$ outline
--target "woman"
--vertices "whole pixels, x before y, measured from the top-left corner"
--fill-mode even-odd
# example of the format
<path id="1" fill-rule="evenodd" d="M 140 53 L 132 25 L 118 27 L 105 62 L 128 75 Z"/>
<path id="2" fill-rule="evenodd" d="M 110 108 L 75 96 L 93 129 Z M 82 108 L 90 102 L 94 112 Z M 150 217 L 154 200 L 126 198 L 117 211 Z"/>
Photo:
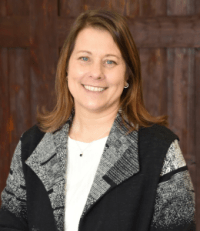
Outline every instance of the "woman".
<path id="1" fill-rule="evenodd" d="M 155 117 L 151 116 L 144 107 L 142 91 L 142 84 L 139 55 L 125 19 L 114 11 L 103 10 L 90 10 L 83 13 L 77 18 L 64 44 L 58 64 L 56 80 L 57 104 L 52 112 L 38 113 L 38 123 L 22 134 L 16 149 L 12 161 L 6 187 L 2 193 L 2 206 L 0 212 L 0 230 L 24 230 L 41 231 L 45 230 L 90 231 L 134 231 L 195 230 L 195 194 L 189 173 L 178 143 L 179 137 L 167 128 L 167 116 Z"/>

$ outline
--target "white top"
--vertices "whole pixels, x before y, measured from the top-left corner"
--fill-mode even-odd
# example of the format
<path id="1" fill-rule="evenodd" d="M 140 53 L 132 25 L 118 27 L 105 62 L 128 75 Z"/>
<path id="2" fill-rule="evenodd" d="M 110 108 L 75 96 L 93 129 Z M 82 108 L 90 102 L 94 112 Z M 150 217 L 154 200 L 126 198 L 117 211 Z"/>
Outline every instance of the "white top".
<path id="1" fill-rule="evenodd" d="M 84 208 L 87 198 L 95 176 L 96 171 L 102 155 L 106 141 L 108 136 L 101 139 L 92 142 L 91 144 L 74 140 L 68 137 L 68 151 L 67 164 L 66 185 L 65 218 L 65 231 L 78 231 L 78 227 L 80 218 Z M 80 156 L 82 149 L 84 153 Z"/>

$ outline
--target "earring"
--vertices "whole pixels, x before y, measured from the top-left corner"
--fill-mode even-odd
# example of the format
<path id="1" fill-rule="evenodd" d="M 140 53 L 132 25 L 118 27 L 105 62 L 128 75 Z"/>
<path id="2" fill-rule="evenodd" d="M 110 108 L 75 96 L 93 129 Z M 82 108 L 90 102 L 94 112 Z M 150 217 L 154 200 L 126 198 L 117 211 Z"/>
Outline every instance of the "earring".
<path id="1" fill-rule="evenodd" d="M 66 71 L 66 76 L 68 76 L 68 73 Z"/>
<path id="2" fill-rule="evenodd" d="M 123 88 L 128 88 L 129 87 L 129 83 L 126 84 L 128 85 Z"/>

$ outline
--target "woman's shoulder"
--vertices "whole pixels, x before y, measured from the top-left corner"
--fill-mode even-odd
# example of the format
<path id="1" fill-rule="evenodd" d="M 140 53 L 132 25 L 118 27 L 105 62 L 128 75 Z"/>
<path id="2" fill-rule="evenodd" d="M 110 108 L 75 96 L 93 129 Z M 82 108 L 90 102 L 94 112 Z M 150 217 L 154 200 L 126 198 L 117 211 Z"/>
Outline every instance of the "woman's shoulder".
<path id="1" fill-rule="evenodd" d="M 45 134 L 45 132 L 42 132 L 39 128 L 37 124 L 34 124 L 34 125 L 25 131 L 22 135 L 20 139 L 21 141 L 21 147 L 22 151 L 25 150 L 29 152 L 25 152 L 31 154 L 35 148 L 41 140 Z"/>
<path id="2" fill-rule="evenodd" d="M 29 140 L 34 138 L 35 139 L 42 137 L 41 138 L 44 136 L 45 132 L 42 132 L 39 128 L 37 124 L 34 124 L 33 126 L 28 129 L 22 134 L 21 139 L 21 140 L 25 141 L 29 141 Z"/>
<path id="3" fill-rule="evenodd" d="M 167 141 L 171 142 L 176 139 L 179 140 L 179 139 L 178 135 L 174 133 L 171 129 L 165 126 L 158 124 L 154 124 L 148 127 L 141 127 L 139 130 L 140 137 L 143 137 L 145 139 L 152 139 L 160 141 Z"/>

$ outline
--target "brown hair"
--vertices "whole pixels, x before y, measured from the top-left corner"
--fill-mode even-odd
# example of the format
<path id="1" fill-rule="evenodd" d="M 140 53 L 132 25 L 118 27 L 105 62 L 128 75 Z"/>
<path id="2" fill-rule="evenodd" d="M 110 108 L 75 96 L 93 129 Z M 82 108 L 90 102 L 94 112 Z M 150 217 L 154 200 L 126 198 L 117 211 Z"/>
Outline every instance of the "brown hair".
<path id="1" fill-rule="evenodd" d="M 90 27 L 107 30 L 112 36 L 115 42 L 119 48 L 126 64 L 126 77 L 130 87 L 124 90 L 121 96 L 120 103 L 120 107 L 122 111 L 122 117 L 124 125 L 129 129 L 128 132 L 134 131 L 137 126 L 149 127 L 156 123 L 164 126 L 168 126 L 168 115 L 155 117 L 149 114 L 144 105 L 142 89 L 141 68 L 139 55 L 135 44 L 127 24 L 126 18 L 114 11 L 103 9 L 97 9 L 95 10 L 88 10 L 80 14 L 74 22 L 61 50 L 61 53 L 58 62 L 56 76 L 55 86 L 57 102 L 53 110 L 50 113 L 43 109 L 43 113 L 39 112 L 37 106 L 37 121 L 40 129 L 45 132 L 53 132 L 63 125 L 69 117 L 72 111 L 74 105 L 72 96 L 68 89 L 68 85 L 66 81 L 66 72 L 71 54 L 74 48 L 76 38 L 79 32 L 85 28 Z"/>

